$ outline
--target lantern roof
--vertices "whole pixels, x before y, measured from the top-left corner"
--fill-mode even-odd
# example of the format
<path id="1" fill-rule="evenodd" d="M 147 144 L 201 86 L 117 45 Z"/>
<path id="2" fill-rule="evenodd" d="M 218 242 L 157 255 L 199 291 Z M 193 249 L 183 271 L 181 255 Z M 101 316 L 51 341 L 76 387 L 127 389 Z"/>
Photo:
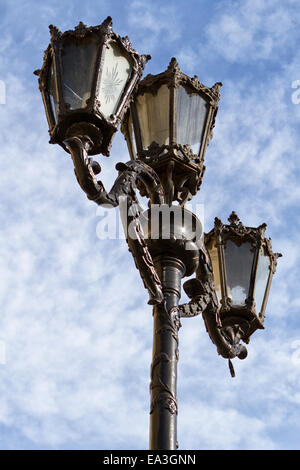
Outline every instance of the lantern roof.
<path id="1" fill-rule="evenodd" d="M 223 240 L 231 239 L 233 241 L 238 245 L 246 242 L 250 242 L 254 248 L 254 246 L 261 246 L 263 245 L 271 261 L 271 265 L 274 272 L 276 271 L 277 259 L 283 255 L 280 253 L 274 253 L 272 249 L 272 242 L 271 238 L 266 238 L 265 235 L 267 224 L 263 223 L 257 227 L 253 227 L 245 226 L 241 221 L 234 210 L 227 219 L 230 224 L 225 224 L 217 217 L 215 217 L 214 228 L 209 233 L 205 234 L 205 244 L 209 245 L 213 238 L 219 237 Z"/>
<path id="2" fill-rule="evenodd" d="M 67 39 L 81 39 L 90 35 L 94 35 L 99 37 L 103 40 L 104 44 L 110 40 L 114 40 L 118 42 L 118 45 L 122 47 L 124 51 L 133 56 L 138 64 L 144 67 L 145 63 L 152 57 L 149 55 L 139 55 L 132 46 L 132 45 L 128 36 L 122 37 L 114 32 L 112 28 L 113 24 L 112 19 L 109 15 L 100 25 L 92 26 L 88 26 L 81 22 L 72 30 L 68 30 L 62 33 L 55 25 L 49 25 L 49 27 L 51 38 L 51 45 L 54 46 L 58 42 Z"/>
<path id="3" fill-rule="evenodd" d="M 163 84 L 177 88 L 181 85 L 185 86 L 198 93 L 203 95 L 212 105 L 217 106 L 220 96 L 220 89 L 223 83 L 219 82 L 216 83 L 210 88 L 202 84 L 198 78 L 198 76 L 191 77 L 183 73 L 180 68 L 177 60 L 174 56 L 170 61 L 168 68 L 163 72 L 156 75 L 149 74 L 138 84 L 137 94 L 141 94 L 145 92 L 156 92 L 157 88 Z"/>

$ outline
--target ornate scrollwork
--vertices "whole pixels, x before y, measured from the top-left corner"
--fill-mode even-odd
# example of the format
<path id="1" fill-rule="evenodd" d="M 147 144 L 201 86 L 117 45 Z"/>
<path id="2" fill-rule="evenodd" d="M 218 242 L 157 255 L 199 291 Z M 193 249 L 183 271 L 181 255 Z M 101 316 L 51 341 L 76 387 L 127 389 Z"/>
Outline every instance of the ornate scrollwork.
<path id="1" fill-rule="evenodd" d="M 80 21 L 78 25 L 72 30 L 68 30 L 63 33 L 55 26 L 51 25 L 49 27 L 52 40 L 56 40 L 62 36 L 67 37 L 84 38 L 87 34 L 95 32 L 100 32 L 104 35 L 108 37 L 112 36 L 114 34 L 112 28 L 112 19 L 109 15 L 101 24 L 97 26 L 93 26 L 89 27 Z"/>
<path id="2" fill-rule="evenodd" d="M 177 398 L 172 392 L 166 384 L 158 377 L 159 384 L 155 386 L 152 382 L 150 386 L 151 390 L 159 387 L 159 391 L 155 397 L 152 401 L 150 405 L 150 414 L 152 414 L 156 406 L 167 409 L 171 414 L 177 414 L 178 407 Z"/>
<path id="3" fill-rule="evenodd" d="M 223 239 L 230 235 L 230 238 L 235 240 L 238 245 L 242 240 L 246 240 L 250 242 L 252 246 L 257 248 L 264 247 L 269 257 L 271 262 L 270 267 L 274 274 L 275 273 L 277 264 L 277 259 L 283 255 L 280 253 L 273 253 L 272 249 L 271 238 L 265 238 L 265 232 L 267 227 L 267 223 L 263 223 L 256 228 L 254 227 L 245 227 L 234 210 L 228 218 L 230 225 L 224 225 L 220 219 L 215 218 L 215 227 L 214 227 L 216 234 L 221 235 Z"/>
<path id="4" fill-rule="evenodd" d="M 53 41 L 55 41 L 62 36 L 62 32 L 55 26 L 51 24 L 50 26 L 49 24 L 49 29 L 52 42 Z"/>
<path id="5" fill-rule="evenodd" d="M 153 141 L 148 148 L 140 153 L 140 160 L 146 163 L 154 169 L 159 176 L 165 191 L 167 203 L 171 205 L 173 200 L 177 200 L 182 206 L 196 194 L 200 187 L 203 177 L 206 168 L 200 160 L 198 155 L 194 154 L 190 145 L 173 144 L 169 145 L 165 144 L 161 145 Z"/>
<path id="6" fill-rule="evenodd" d="M 264 237 L 267 226 L 266 222 L 262 224 L 256 228 L 249 227 L 245 227 L 234 210 L 232 212 L 228 218 L 230 225 L 224 225 L 217 217 L 215 220 L 215 227 L 218 227 L 219 232 L 223 232 L 224 235 L 229 234 L 234 237 L 237 242 L 241 239 L 245 240 L 246 238 L 251 242 L 253 246 L 257 246 L 257 244 L 262 242 L 266 238 Z"/>
<path id="7" fill-rule="evenodd" d="M 181 326 L 179 312 L 179 308 L 176 306 L 171 307 L 168 312 L 166 305 L 166 301 L 155 308 L 159 326 L 155 331 L 156 337 L 162 338 L 162 335 L 169 334 L 172 338 L 175 349 L 174 351 L 175 355 L 173 358 L 165 352 L 156 353 L 151 364 L 151 380 L 150 385 L 151 397 L 150 414 L 152 414 L 157 406 L 168 410 L 172 414 L 177 414 L 177 397 L 167 384 L 164 378 L 163 370 L 166 370 L 164 364 L 171 368 L 172 359 L 178 361 L 179 357 L 178 346 L 178 332 Z"/>
<path id="8" fill-rule="evenodd" d="M 156 304 L 161 303 L 164 299 L 161 282 L 155 270 L 152 259 L 144 238 L 144 235 L 139 222 L 141 211 L 136 194 L 138 189 L 149 197 L 152 203 L 160 204 L 164 203 L 164 194 L 159 180 L 154 170 L 144 163 L 139 161 L 131 161 L 127 163 L 119 163 L 116 165 L 119 175 L 110 191 L 106 191 L 101 181 L 96 179 L 96 174 L 100 173 L 101 169 L 100 165 L 91 158 L 88 157 L 88 151 L 91 144 L 90 139 L 85 136 L 76 136 L 68 138 L 65 142 L 71 154 L 74 165 L 75 174 L 79 184 L 89 199 L 100 205 L 106 205 L 106 207 L 115 207 L 125 200 L 126 202 L 125 213 L 125 225 L 126 237 L 130 252 L 132 253 L 136 266 L 140 273 L 145 286 L 148 290 L 150 295 L 149 304 Z M 130 237 L 128 232 L 130 228 Z"/>
<path id="9" fill-rule="evenodd" d="M 220 89 L 223 83 L 219 82 L 216 83 L 210 88 L 201 83 L 197 75 L 190 77 L 184 74 L 181 70 L 178 63 L 177 59 L 173 57 L 170 62 L 166 71 L 154 76 L 155 75 L 148 74 L 140 85 L 140 91 L 142 94 L 144 89 L 150 92 L 153 84 L 153 92 L 156 93 L 156 87 L 155 85 L 158 79 L 162 83 L 166 83 L 170 87 L 178 88 L 182 84 L 195 91 L 200 91 L 209 97 L 210 101 L 213 106 L 217 106 L 218 102 L 220 98 Z"/>

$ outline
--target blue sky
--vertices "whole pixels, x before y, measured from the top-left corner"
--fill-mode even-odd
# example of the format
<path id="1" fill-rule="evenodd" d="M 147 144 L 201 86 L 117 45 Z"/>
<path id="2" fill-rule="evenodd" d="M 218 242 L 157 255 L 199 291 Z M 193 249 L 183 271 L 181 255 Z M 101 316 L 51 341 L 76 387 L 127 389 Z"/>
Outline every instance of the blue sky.
<path id="1" fill-rule="evenodd" d="M 236 378 L 231 378 L 225 361 L 217 353 L 206 332 L 202 318 L 184 319 L 180 335 L 180 359 L 178 367 L 178 441 L 181 449 L 299 449 L 300 420 L 299 229 L 299 189 L 300 107 L 293 95 L 292 83 L 300 79 L 300 7 L 296 0 L 197 1 L 94 0 L 78 1 L 0 0 L 0 80 L 5 86 L 5 99 L 0 99 L 0 220 L 0 345 L 0 449 L 146 449 L 148 445 L 150 367 L 152 343 L 152 312 L 147 303 L 147 295 L 124 240 L 102 240 L 96 235 L 100 217 L 97 206 L 87 200 L 76 183 L 70 158 L 59 146 L 50 145 L 46 120 L 34 70 L 41 66 L 43 53 L 49 42 L 48 24 L 54 24 L 62 30 L 73 28 L 80 20 L 89 25 L 100 24 L 109 14 L 113 19 L 115 33 L 129 36 L 136 50 L 153 56 L 144 73 L 159 73 L 165 70 L 171 58 L 176 57 L 184 73 L 197 76 L 207 86 L 223 81 L 222 94 L 213 140 L 206 153 L 206 172 L 203 185 L 194 202 L 204 205 L 204 231 L 211 230 L 215 215 L 225 221 L 232 210 L 236 211 L 245 225 L 256 226 L 264 222 L 268 223 L 267 235 L 272 237 L 274 251 L 283 252 L 273 283 L 266 314 L 265 330 L 256 332 L 248 346 L 248 359 L 235 362 Z M 100 158 L 104 184 L 110 188 L 115 178 L 114 163 L 130 159 L 123 136 L 119 132 L 114 140 L 110 159 Z"/>

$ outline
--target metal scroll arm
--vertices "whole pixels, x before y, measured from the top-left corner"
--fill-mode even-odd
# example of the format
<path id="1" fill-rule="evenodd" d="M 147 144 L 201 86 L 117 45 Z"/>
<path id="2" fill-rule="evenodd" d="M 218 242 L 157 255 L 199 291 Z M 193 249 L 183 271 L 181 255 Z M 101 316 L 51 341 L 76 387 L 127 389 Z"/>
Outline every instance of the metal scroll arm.
<path id="1" fill-rule="evenodd" d="M 108 208 L 120 206 L 121 217 L 123 224 L 129 249 L 133 256 L 136 266 L 140 273 L 145 286 L 148 290 L 150 298 L 148 303 L 152 305 L 161 303 L 164 299 L 161 282 L 155 270 L 153 262 L 149 251 L 146 245 L 143 232 L 140 225 L 139 218 L 142 211 L 137 198 L 137 189 L 143 196 L 145 195 L 150 198 L 151 203 L 161 204 L 165 203 L 164 194 L 160 181 L 156 173 L 147 165 L 139 161 L 132 161 L 125 163 L 119 163 L 115 166 L 119 174 L 114 184 L 109 192 L 106 191 L 101 181 L 96 180 L 96 175 L 102 171 L 99 163 L 88 157 L 88 153 L 90 146 L 90 141 L 88 137 L 84 136 L 68 138 L 65 142 L 70 152 L 73 161 L 75 174 L 79 184 L 89 199 Z"/>
<path id="2" fill-rule="evenodd" d="M 199 266 L 196 273 L 196 278 L 186 281 L 183 286 L 186 293 L 190 298 L 191 302 L 179 306 L 180 317 L 189 317 L 202 314 L 206 328 L 212 342 L 216 345 L 218 353 L 229 361 L 229 367 L 232 377 L 235 377 L 234 369 L 231 360 L 236 357 L 243 359 L 247 357 L 247 351 L 246 347 L 240 344 L 241 337 L 244 335 L 239 325 L 235 325 L 223 327 L 219 315 L 219 308 L 214 286 L 211 262 L 208 254 L 204 246 L 199 252 Z"/>

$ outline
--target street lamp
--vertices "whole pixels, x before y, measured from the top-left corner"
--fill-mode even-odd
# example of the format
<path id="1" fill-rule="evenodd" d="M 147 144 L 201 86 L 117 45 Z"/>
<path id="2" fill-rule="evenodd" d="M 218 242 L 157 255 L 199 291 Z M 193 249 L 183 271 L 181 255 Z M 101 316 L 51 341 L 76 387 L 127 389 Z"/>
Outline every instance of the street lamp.
<path id="1" fill-rule="evenodd" d="M 191 78 L 181 72 L 176 59 L 172 59 L 166 71 L 157 75 L 149 75 L 139 82 L 145 64 L 150 56 L 140 56 L 133 49 L 128 38 L 121 38 L 112 31 L 112 22 L 109 16 L 100 26 L 86 28 L 81 22 L 74 30 L 63 33 L 51 25 L 51 42 L 45 53 L 42 70 L 36 71 L 49 125 L 50 143 L 58 143 L 72 156 L 77 181 L 90 200 L 106 207 L 119 207 L 129 249 L 149 295 L 149 304 L 153 306 L 154 328 L 150 391 L 150 450 L 171 450 L 177 448 L 177 385 L 178 333 L 182 319 L 202 314 L 208 332 L 220 355 L 228 359 L 232 377 L 235 373 L 231 360 L 236 357 L 243 359 L 247 356 L 247 349 L 240 341 L 247 343 L 255 330 L 263 328 L 266 305 L 272 278 L 279 255 L 273 253 L 270 240 L 264 237 L 265 223 L 257 228 L 245 227 L 233 211 L 229 219 L 230 225 L 225 225 L 216 217 L 214 229 L 204 235 L 201 221 L 184 206 L 199 190 L 205 169 L 204 162 L 205 151 L 212 136 L 220 95 L 220 81 L 209 89 L 195 77 Z M 120 123 L 128 146 L 131 160 L 126 163 L 121 162 L 116 165 L 118 175 L 110 191 L 106 191 L 101 181 L 96 178 L 102 167 L 89 156 L 99 153 L 108 156 L 113 137 Z M 186 281 L 183 287 L 190 301 L 179 306 L 182 279 L 194 273 L 195 277 Z M 149 208 L 144 212 L 138 200 L 138 192 L 149 199 Z"/>

